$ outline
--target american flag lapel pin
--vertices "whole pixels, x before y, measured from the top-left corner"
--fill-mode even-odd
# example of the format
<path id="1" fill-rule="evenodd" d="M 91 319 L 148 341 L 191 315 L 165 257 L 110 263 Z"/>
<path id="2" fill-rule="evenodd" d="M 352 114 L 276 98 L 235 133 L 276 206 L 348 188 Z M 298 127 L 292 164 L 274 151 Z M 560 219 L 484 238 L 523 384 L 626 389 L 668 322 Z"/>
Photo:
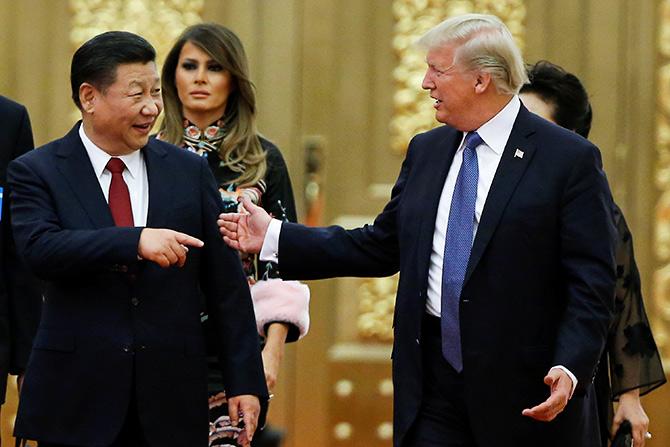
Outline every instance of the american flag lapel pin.
<path id="1" fill-rule="evenodd" d="M 514 155 L 515 158 L 519 158 L 522 159 L 524 155 L 524 152 L 517 148 Z"/>

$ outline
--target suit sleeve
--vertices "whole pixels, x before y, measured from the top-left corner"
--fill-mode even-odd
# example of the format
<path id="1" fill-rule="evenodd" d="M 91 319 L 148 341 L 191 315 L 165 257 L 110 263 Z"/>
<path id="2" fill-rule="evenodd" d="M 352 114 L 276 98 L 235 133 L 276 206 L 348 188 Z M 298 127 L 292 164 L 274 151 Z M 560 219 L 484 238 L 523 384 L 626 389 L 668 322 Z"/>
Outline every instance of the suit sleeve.
<path id="1" fill-rule="evenodd" d="M 376 218 L 373 224 L 351 230 L 346 230 L 339 226 L 316 228 L 290 223 L 283 223 L 279 240 L 279 268 L 284 279 L 320 279 L 344 276 L 365 277 L 378 277 L 389 276 L 398 272 L 400 263 L 398 230 L 397 226 L 399 205 L 403 198 L 403 190 L 411 168 L 412 143 L 401 168 L 399 176 L 392 190 L 391 198 L 383 210 Z"/>
<path id="2" fill-rule="evenodd" d="M 558 330 L 554 364 L 566 366 L 578 379 L 577 392 L 581 391 L 592 382 L 598 362 L 603 351 L 613 313 L 615 282 L 615 252 L 616 234 L 613 222 L 611 195 L 597 149 L 592 148 L 576 162 L 564 192 L 561 215 L 561 262 L 566 279 L 566 308 Z"/>
<path id="3" fill-rule="evenodd" d="M 40 316 L 42 293 L 42 284 L 29 271 L 21 259 L 17 256 L 12 233 L 8 231 L 5 238 L 8 260 L 6 267 L 6 278 L 8 291 L 10 316 L 9 321 L 11 334 L 10 343 L 10 350 L 11 354 L 9 369 L 10 374 L 20 374 L 24 372 Z M 12 157 L 16 158 L 33 149 L 33 140 L 30 120 L 27 111 L 23 108 L 19 122 L 17 138 Z M 7 218 L 8 229 L 11 225 L 11 213 L 8 213 Z"/>
<path id="4" fill-rule="evenodd" d="M 4 284 L 2 286 L 2 311 L 0 317 L 0 327 L 2 343 L 0 350 L 0 403 L 4 403 L 7 373 L 20 373 L 25 365 L 22 359 L 27 357 L 36 325 L 39 316 L 27 311 L 39 304 L 39 296 L 33 288 L 36 284 L 32 282 L 30 276 L 17 257 L 11 230 L 11 216 L 9 208 L 9 200 L 10 192 L 9 188 L 5 188 L 2 204 L 2 221 L 1 225 L 2 249 L 2 276 Z M 5 123 L 6 140 L 8 144 L 6 148 L 7 161 L 14 159 L 33 149 L 33 138 L 29 119 L 26 109 L 22 106 L 9 116 L 10 121 Z"/>
<path id="5" fill-rule="evenodd" d="M 213 176 L 205 160 L 201 159 L 201 185 L 203 233 L 204 248 L 201 269 L 201 285 L 207 301 L 208 314 L 213 321 L 213 331 L 218 338 L 220 349 L 220 358 L 227 396 L 247 394 L 258 396 L 262 402 L 267 401 L 268 394 L 262 364 L 259 339 L 256 330 L 255 317 L 248 284 L 237 252 L 227 247 L 220 236 L 217 223 L 218 216 L 223 210 L 223 205 Z"/>
<path id="6" fill-rule="evenodd" d="M 12 191 L 11 200 L 12 225 L 18 253 L 35 274 L 46 279 L 56 279 L 104 270 L 116 264 L 129 264 L 137 262 L 137 251 L 142 227 L 114 227 L 86 230 L 75 230 L 62 228 L 48 187 L 24 157 L 10 163 L 8 171 L 8 182 Z"/>

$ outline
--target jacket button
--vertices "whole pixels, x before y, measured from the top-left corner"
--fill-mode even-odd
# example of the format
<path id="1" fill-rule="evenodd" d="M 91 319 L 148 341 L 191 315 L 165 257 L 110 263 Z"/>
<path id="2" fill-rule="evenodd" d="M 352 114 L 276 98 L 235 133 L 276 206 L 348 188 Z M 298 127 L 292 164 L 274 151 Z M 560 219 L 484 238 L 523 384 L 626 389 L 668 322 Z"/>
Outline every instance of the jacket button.
<path id="1" fill-rule="evenodd" d="M 131 347 L 128 345 L 123 345 L 122 347 L 122 351 L 125 353 L 131 353 L 132 351 Z"/>
<path id="2" fill-rule="evenodd" d="M 140 302 L 139 298 L 135 297 L 132 297 L 131 300 L 131 304 L 136 307 L 138 306 Z"/>

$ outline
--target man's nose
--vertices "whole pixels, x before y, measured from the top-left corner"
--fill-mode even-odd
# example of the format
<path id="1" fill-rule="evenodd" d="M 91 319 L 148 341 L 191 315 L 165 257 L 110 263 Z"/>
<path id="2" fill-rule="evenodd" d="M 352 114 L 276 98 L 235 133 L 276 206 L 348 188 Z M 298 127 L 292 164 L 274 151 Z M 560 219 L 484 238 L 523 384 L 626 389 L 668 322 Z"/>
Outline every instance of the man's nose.
<path id="1" fill-rule="evenodd" d="M 423 78 L 422 83 L 421 85 L 423 89 L 429 90 L 433 88 L 434 84 L 428 72 L 426 72 Z"/>
<path id="2" fill-rule="evenodd" d="M 148 116 L 157 116 L 162 109 L 162 102 L 160 99 L 156 99 L 152 98 L 146 103 L 142 110 L 142 113 Z"/>

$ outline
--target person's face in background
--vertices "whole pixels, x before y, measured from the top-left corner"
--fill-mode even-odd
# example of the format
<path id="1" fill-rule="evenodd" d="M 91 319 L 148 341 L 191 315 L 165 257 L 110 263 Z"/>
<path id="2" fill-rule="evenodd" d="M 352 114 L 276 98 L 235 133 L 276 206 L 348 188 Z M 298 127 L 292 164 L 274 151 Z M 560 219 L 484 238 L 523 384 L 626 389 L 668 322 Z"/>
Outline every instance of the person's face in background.
<path id="1" fill-rule="evenodd" d="M 184 117 L 194 122 L 201 122 L 204 115 L 210 121 L 205 124 L 210 124 L 223 116 L 226 108 L 227 101 L 232 90 L 232 81 L 231 74 L 199 47 L 187 41 L 181 49 L 175 75 L 176 86 L 179 98 L 182 104 L 182 110 Z"/>
<path id="2" fill-rule="evenodd" d="M 519 97 L 526 108 L 531 112 L 542 117 L 543 118 L 554 123 L 556 123 L 553 117 L 554 107 L 549 103 L 545 101 L 538 95 L 534 93 L 520 93 Z"/>
<path id="3" fill-rule="evenodd" d="M 468 131 L 473 130 L 473 117 L 478 111 L 475 89 L 477 78 L 475 73 L 467 71 L 459 65 L 454 63 L 457 46 L 452 44 L 448 44 L 428 50 L 426 58 L 427 68 L 422 84 L 422 88 L 430 91 L 431 98 L 435 99 L 434 107 L 436 111 L 435 118 L 440 122 L 451 126 L 462 131 Z"/>
<path id="4" fill-rule="evenodd" d="M 162 102 L 159 79 L 155 62 L 137 63 L 122 64 L 117 67 L 115 82 L 102 91 L 89 84 L 82 85 L 80 96 L 85 113 L 85 131 L 94 143 L 110 155 L 125 155 L 140 149 L 146 145 L 152 128 L 162 109 Z"/>

